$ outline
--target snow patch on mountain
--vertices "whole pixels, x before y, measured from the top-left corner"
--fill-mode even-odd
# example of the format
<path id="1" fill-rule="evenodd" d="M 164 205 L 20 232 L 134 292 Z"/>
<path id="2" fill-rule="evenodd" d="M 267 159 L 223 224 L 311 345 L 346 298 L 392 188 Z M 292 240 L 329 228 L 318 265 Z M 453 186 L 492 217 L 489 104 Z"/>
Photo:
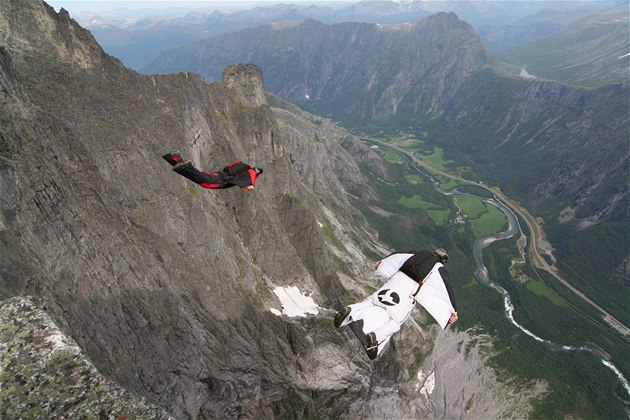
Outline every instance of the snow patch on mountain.
<path id="1" fill-rule="evenodd" d="M 274 308 L 270 308 L 271 312 L 277 315 L 286 315 L 290 317 L 305 317 L 309 314 L 318 315 L 320 308 L 311 297 L 305 295 L 296 287 L 278 287 L 274 289 L 274 293 L 278 298 L 282 305 L 282 312 Z"/>

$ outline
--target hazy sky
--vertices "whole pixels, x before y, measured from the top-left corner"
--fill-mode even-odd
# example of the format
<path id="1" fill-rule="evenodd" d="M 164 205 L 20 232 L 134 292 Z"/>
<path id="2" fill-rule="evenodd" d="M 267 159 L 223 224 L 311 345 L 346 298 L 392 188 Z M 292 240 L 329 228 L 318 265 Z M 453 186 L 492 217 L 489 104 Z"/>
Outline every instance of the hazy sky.
<path id="1" fill-rule="evenodd" d="M 73 14 L 89 11 L 114 11 L 118 9 L 124 9 L 129 15 L 146 16 L 153 14 L 178 15 L 183 15 L 193 9 L 215 9 L 223 11 L 232 11 L 240 9 L 249 9 L 260 5 L 279 4 L 300 4 L 304 5 L 313 4 L 334 8 L 341 8 L 353 3 L 357 3 L 361 0 L 133 0 L 129 1 L 117 0 L 44 0 L 57 11 L 62 7 Z M 575 1 L 596 2 L 606 0 L 577 0 Z M 468 0 L 477 3 L 483 2 L 485 0 Z M 439 2 L 446 2 L 450 0 L 432 0 Z M 507 2 L 520 0 L 497 0 Z M 548 0 L 529 0 L 543 2 Z M 12 1 L 22 1 L 20 0 L 8 0 Z"/>
<path id="2" fill-rule="evenodd" d="M 157 9 L 176 8 L 187 9 L 206 8 L 211 7 L 219 9 L 240 8 L 249 8 L 260 4 L 279 3 L 305 3 L 309 4 L 352 3 L 352 1 L 301 0 L 217 0 L 213 1 L 201 0 L 186 0 L 182 1 L 170 0 L 140 0 L 126 1 L 116 0 L 112 1 L 100 0 L 44 0 L 50 5 L 58 11 L 61 7 L 71 12 L 112 10 L 120 8 L 131 9 Z"/>

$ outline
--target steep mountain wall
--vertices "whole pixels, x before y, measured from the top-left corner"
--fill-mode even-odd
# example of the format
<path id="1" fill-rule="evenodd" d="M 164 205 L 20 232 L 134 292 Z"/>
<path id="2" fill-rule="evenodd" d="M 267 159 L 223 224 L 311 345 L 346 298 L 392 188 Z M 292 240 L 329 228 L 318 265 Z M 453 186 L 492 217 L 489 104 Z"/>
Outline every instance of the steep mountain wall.
<path id="1" fill-rule="evenodd" d="M 0 1 L 1 61 L 1 124 L 0 272 L 2 297 L 28 293 L 40 297 L 51 313 L 104 373 L 132 390 L 171 408 L 175 417 L 237 415 L 273 412 L 289 394 L 307 398 L 315 384 L 302 381 L 311 365 L 303 361 L 314 357 L 308 339 L 323 327 L 303 327 L 272 315 L 267 307 L 279 305 L 270 291 L 275 286 L 296 285 L 328 307 L 345 293 L 318 221 L 345 242 L 345 233 L 336 231 L 336 226 L 362 226 L 341 221 L 299 180 L 303 177 L 290 166 L 279 137 L 278 124 L 266 100 L 260 69 L 246 65 L 227 68 L 222 83 L 208 85 L 198 76 L 187 74 L 158 77 L 139 76 L 102 52 L 94 40 L 62 11 L 58 14 L 38 1 L 10 2 Z M 238 158 L 266 168 L 255 192 L 202 190 L 173 172 L 159 156 L 172 149 L 179 149 L 198 166 L 215 170 Z M 360 399 L 371 370 L 363 361 L 359 369 L 340 371 L 341 388 Z M 364 273 L 370 265 L 363 254 L 354 250 L 346 259 L 354 271 Z M 342 335 L 326 333 L 317 340 L 335 347 L 346 340 Z M 324 194 L 328 205 L 349 209 L 343 195 Z M 359 353 L 339 357 L 339 365 L 360 359 Z M 323 385 L 316 384 L 324 400 L 329 397 Z M 360 217 L 348 209 L 340 217 Z M 320 150 L 311 159 L 323 159 Z"/>
<path id="2" fill-rule="evenodd" d="M 593 88 L 614 84 L 627 83 L 630 60 L 628 53 L 630 43 L 628 26 L 630 17 L 627 6 L 618 12 L 601 15 L 591 15 L 576 21 L 557 33 L 547 37 L 502 51 L 498 56 L 502 61 L 525 67 L 531 73 L 541 78 L 556 80 L 572 85 Z"/>
<path id="3" fill-rule="evenodd" d="M 558 83 L 537 81 L 532 82 L 516 81 L 498 76 L 490 71 L 484 71 L 469 80 L 466 87 L 455 98 L 454 105 L 443 116 L 444 123 L 451 131 L 443 137 L 451 137 L 444 142 L 485 160 L 497 169 L 489 178 L 489 182 L 501 184 L 513 194 L 527 193 L 548 201 L 558 197 L 577 213 L 577 217 L 595 223 L 605 220 L 630 220 L 630 196 L 624 179 L 630 169 L 630 151 L 627 147 L 627 133 L 630 122 L 628 97 L 630 93 L 627 85 L 612 85 L 594 90 L 575 89 Z M 493 133 L 486 137 L 470 133 Z"/>
<path id="4" fill-rule="evenodd" d="M 417 349 L 429 355 L 434 338 L 415 329 L 404 328 L 388 356 L 372 364 L 349 332 L 333 329 L 331 306 L 366 294 L 365 284 L 374 283 L 367 254 L 387 253 L 361 215 L 346 202 L 346 185 L 369 197 L 371 190 L 341 144 L 371 162 L 378 158 L 356 140 L 330 123 L 311 116 L 304 120 L 286 104 L 268 105 L 260 69 L 252 65 L 228 66 L 220 81 L 209 85 L 196 75 L 141 76 L 105 54 L 91 36 L 63 12 L 57 13 L 40 0 L 0 1 L 0 298 L 31 295 L 39 308 L 51 314 L 62 332 L 69 335 L 99 371 L 132 394 L 178 418 L 379 417 L 386 411 L 392 417 L 444 415 L 444 408 L 434 403 L 459 390 L 488 396 L 474 410 L 500 409 L 504 402 L 477 381 L 445 380 L 443 389 L 420 399 L 408 367 L 417 360 Z M 171 171 L 160 155 L 177 148 L 198 166 L 214 170 L 238 158 L 266 168 L 254 191 L 204 191 Z M 3 308 L 21 307 L 2 326 L 2 361 L 14 371 L 35 372 L 19 354 L 14 325 L 27 323 L 33 307 L 10 299 Z M 272 292 L 276 286 L 297 286 L 321 306 L 319 315 L 296 320 L 275 315 L 268 308 L 281 305 Z M 494 379 L 470 360 L 457 370 L 473 377 Z M 13 381 L 0 384 L 4 396 L 19 392 Z M 474 406 L 468 403 L 448 410 L 462 413 Z M 40 351 L 37 340 L 28 344 L 34 357 Z M 47 399 L 46 395 L 27 389 L 28 397 Z M 22 333 L 37 339 L 39 326 Z M 449 352 L 459 353 L 460 344 L 452 344 Z M 64 372 L 76 381 L 71 368 Z M 3 404 L 1 413 L 13 412 Z"/>

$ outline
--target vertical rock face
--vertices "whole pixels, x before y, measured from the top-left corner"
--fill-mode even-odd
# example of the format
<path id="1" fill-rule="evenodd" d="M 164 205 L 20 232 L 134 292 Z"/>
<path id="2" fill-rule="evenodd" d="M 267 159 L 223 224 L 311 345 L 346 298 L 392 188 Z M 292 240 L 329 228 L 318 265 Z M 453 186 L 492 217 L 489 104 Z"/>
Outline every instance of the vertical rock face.
<path id="1" fill-rule="evenodd" d="M 334 391 L 300 378 L 309 377 L 310 359 L 318 359 L 313 342 L 336 349 L 347 339 L 319 325 L 293 323 L 270 314 L 268 308 L 280 306 L 270 291 L 274 286 L 297 285 L 323 305 L 330 305 L 344 293 L 321 226 L 326 226 L 343 242 L 352 242 L 349 235 L 371 237 L 346 219 L 360 217 L 342 196 L 323 191 L 320 199 L 301 180 L 307 176 L 290 166 L 276 118 L 267 103 L 260 69 L 247 65 L 227 67 L 224 82 L 208 85 L 197 75 L 139 76 L 102 52 L 88 34 L 66 16 L 36 0 L 17 2 L 2 0 L 0 4 L 0 84 L 0 188 L 0 292 L 3 298 L 25 294 L 38 295 L 56 319 L 103 372 L 128 388 L 170 409 L 177 418 L 258 415 L 295 410 L 320 410 L 309 395 L 316 391 L 322 403 L 340 392 L 363 395 L 370 370 L 365 362 L 359 370 L 344 369 Z M 215 170 L 236 159 L 263 166 L 266 170 L 253 194 L 237 190 L 205 191 L 171 171 L 160 155 L 175 148 L 201 168 Z M 334 249 L 349 262 L 350 269 L 364 274 L 368 259 L 359 251 Z M 336 359 L 341 366 L 361 357 L 347 354 Z M 323 147 L 311 156 L 314 161 L 327 159 Z M 341 213 L 326 206 L 344 209 Z"/>
<path id="2" fill-rule="evenodd" d="M 93 68 L 101 64 L 104 53 L 88 31 L 77 25 L 73 25 L 68 12 L 62 9 L 60 13 L 52 16 L 50 7 L 29 1 L 8 5 L 9 7 L 1 6 L 3 13 L 3 18 L 0 24 L 0 31 L 3 35 L 5 43 L 26 52 L 41 55 L 51 59 L 73 64 L 85 69 Z"/>
<path id="3" fill-rule="evenodd" d="M 351 136 L 327 122 L 300 114 L 284 103 L 268 106 L 260 70 L 247 64 L 227 67 L 223 82 L 208 85 L 197 75 L 140 76 L 102 52 L 94 40 L 62 11 L 58 14 L 39 0 L 0 0 L 0 290 L 1 298 L 32 294 L 84 351 L 100 371 L 131 392 L 170 412 L 175 418 L 304 417 L 379 417 L 386 405 L 392 417 L 432 413 L 430 400 L 418 400 L 405 367 L 417 356 L 394 349 L 392 356 L 371 364 L 350 335 L 332 328 L 330 306 L 351 296 L 344 285 L 352 283 L 355 294 L 363 296 L 360 280 L 369 279 L 370 264 L 363 252 L 385 253 L 371 229 L 346 200 L 345 186 L 371 194 L 355 163 L 340 146 L 340 142 L 368 162 L 378 159 Z M 205 191 L 171 171 L 160 155 L 175 148 L 201 168 L 215 170 L 236 159 L 263 166 L 265 170 L 252 194 L 237 190 Z M 322 306 L 322 315 L 297 321 L 273 315 L 268 309 L 280 307 L 271 289 L 286 286 L 297 286 Z M 414 330 L 413 346 L 429 351 L 430 345 Z"/>

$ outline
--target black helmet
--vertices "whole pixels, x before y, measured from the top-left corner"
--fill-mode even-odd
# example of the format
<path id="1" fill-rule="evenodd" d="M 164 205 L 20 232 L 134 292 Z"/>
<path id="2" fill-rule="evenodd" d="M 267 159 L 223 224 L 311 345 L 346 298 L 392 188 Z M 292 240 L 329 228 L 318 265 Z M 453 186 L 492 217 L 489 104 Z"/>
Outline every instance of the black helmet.
<path id="1" fill-rule="evenodd" d="M 263 172 L 263 168 L 259 166 L 253 168 L 258 175 L 262 174 Z"/>
<path id="2" fill-rule="evenodd" d="M 448 255 L 446 251 L 444 249 L 440 248 L 434 251 L 434 255 L 435 255 L 439 258 L 441 263 L 446 264 L 448 260 Z"/>

